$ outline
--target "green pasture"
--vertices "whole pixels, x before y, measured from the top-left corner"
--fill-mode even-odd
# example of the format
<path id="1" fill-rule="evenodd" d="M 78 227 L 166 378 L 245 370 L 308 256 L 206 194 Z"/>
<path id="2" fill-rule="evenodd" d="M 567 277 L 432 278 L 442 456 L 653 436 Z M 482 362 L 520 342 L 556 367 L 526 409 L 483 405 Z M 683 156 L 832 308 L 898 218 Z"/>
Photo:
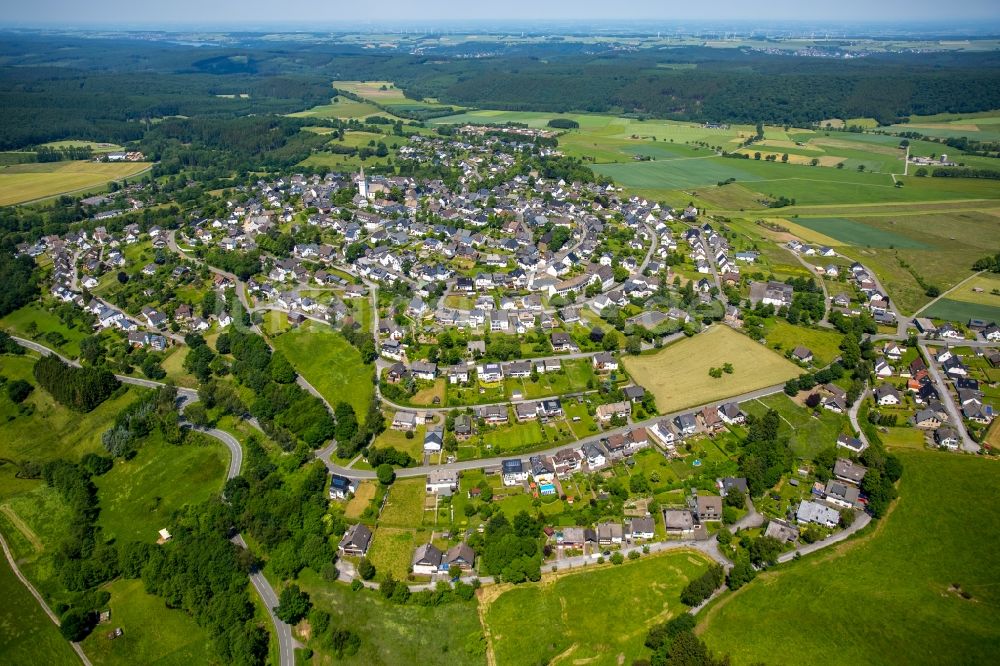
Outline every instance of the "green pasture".
<path id="1" fill-rule="evenodd" d="M 989 321 L 1000 322 L 1000 306 L 993 306 L 985 304 L 953 300 L 949 298 L 942 298 L 921 313 L 924 316 L 939 319 L 964 323 L 973 318 L 983 319 Z"/>
<path id="2" fill-rule="evenodd" d="M 0 661 L 9 664 L 39 664 L 66 666 L 74 666 L 80 662 L 69 643 L 61 636 L 58 628 L 44 613 L 36 601 L 16 577 L 6 558 L 0 558 L 0 598 L 4 599 L 0 607 Z"/>
<path id="3" fill-rule="evenodd" d="M 330 613 L 332 626 L 348 628 L 360 636 L 361 646 L 357 655 L 336 659 L 321 641 L 311 640 L 306 643 L 315 650 L 320 663 L 334 663 L 355 666 L 378 664 L 425 664 L 429 666 L 486 666 L 485 647 L 475 601 L 454 603 L 426 607 L 415 604 L 398 605 L 384 600 L 374 591 L 351 591 L 347 585 L 325 581 L 308 569 L 302 572 L 298 584 L 309 594 L 315 607 Z"/>
<path id="4" fill-rule="evenodd" d="M 825 664 L 892 664 L 989 663 L 1000 650 L 1000 592 L 995 583 L 1000 574 L 994 547 L 1000 537 L 1000 519 L 991 511 L 970 511 L 968 507 L 989 507 L 1000 476 L 1000 469 L 990 461 L 945 453 L 899 450 L 904 469 L 898 504 L 876 527 L 857 539 L 765 573 L 735 594 L 727 594 L 699 615 L 699 631 L 713 651 L 731 655 L 734 664 L 769 663 L 794 664 L 822 659 Z M 781 631 L 763 630 L 781 626 Z"/>
<path id="5" fill-rule="evenodd" d="M 526 584 L 509 588 L 484 605 L 483 615 L 489 631 L 489 638 L 498 664 L 533 663 L 550 663 L 565 655 L 588 664 L 610 665 L 621 664 L 648 657 L 649 651 L 643 644 L 648 628 L 686 611 L 678 596 L 688 581 L 702 573 L 708 564 L 702 554 L 691 551 L 675 551 L 616 566 L 608 565 L 598 569 L 594 562 L 592 571 L 577 571 L 535 584 Z M 600 612 L 594 608 L 594 590 L 600 590 Z"/>
<path id="6" fill-rule="evenodd" d="M 352 405 L 361 423 L 365 420 L 374 390 L 372 379 L 372 366 L 363 364 L 358 351 L 339 334 L 327 325 L 310 321 L 298 328 L 271 336 L 272 345 L 283 353 L 296 370 L 333 406 L 342 400 Z"/>
<path id="7" fill-rule="evenodd" d="M 229 452 L 215 439 L 201 436 L 191 437 L 194 441 L 181 446 L 166 444 L 157 432 L 150 436 L 133 459 L 116 461 L 112 470 L 94 481 L 98 487 L 101 506 L 99 522 L 106 535 L 124 541 L 137 541 L 156 542 L 158 529 L 170 528 L 170 517 L 173 512 L 188 504 L 197 504 L 220 490 L 225 479 L 229 461 Z"/>

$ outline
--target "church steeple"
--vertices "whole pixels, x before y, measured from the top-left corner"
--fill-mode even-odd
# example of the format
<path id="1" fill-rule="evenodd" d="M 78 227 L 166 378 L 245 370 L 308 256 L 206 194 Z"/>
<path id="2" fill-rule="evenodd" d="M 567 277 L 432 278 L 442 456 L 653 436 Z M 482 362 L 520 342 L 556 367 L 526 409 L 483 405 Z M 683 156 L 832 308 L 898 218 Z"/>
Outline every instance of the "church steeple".
<path id="1" fill-rule="evenodd" d="M 364 171 L 363 165 L 362 164 L 358 178 L 358 191 L 360 195 L 366 198 L 369 198 L 369 189 L 367 180 Z"/>

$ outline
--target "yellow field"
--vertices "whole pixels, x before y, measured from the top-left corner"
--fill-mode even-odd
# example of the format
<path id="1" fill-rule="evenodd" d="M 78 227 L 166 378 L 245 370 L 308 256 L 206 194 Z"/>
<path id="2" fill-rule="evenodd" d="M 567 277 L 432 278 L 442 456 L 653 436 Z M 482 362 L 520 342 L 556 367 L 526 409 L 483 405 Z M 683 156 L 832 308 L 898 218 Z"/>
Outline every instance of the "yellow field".
<path id="1" fill-rule="evenodd" d="M 353 497 L 346 505 L 344 514 L 346 518 L 355 520 L 360 518 L 368 504 L 375 495 L 376 489 L 376 481 L 367 480 L 361 482 Z"/>
<path id="2" fill-rule="evenodd" d="M 391 81 L 334 81 L 333 87 L 380 103 L 391 102 L 399 103 L 408 101 L 401 90 L 395 87 Z"/>
<path id="3" fill-rule="evenodd" d="M 786 218 L 766 218 L 771 222 L 778 224 L 788 229 L 791 233 L 804 242 L 817 245 L 834 247 L 844 245 L 844 243 L 821 233 L 797 224 Z"/>
<path id="4" fill-rule="evenodd" d="M 702 333 L 672 345 L 654 355 L 623 358 L 624 366 L 636 382 L 654 394 L 659 411 L 665 413 L 703 404 L 784 382 L 800 374 L 801 370 L 792 363 L 776 353 L 725 326 L 715 326 Z M 718 379 L 709 376 L 709 370 L 728 362 L 734 366 L 734 374 L 725 374 Z"/>
<path id="5" fill-rule="evenodd" d="M 0 169 L 0 206 L 22 203 L 53 196 L 90 189 L 97 189 L 114 180 L 130 177 L 151 167 L 149 163 L 100 163 L 84 161 L 67 161 L 63 162 L 16 165 Z"/>
<path id="6" fill-rule="evenodd" d="M 1000 307 L 1000 295 L 992 295 L 992 290 L 1000 290 L 1000 277 L 994 274 L 986 273 L 971 279 L 947 294 L 947 298 L 952 300 Z M 975 288 L 982 291 L 974 291 Z"/>

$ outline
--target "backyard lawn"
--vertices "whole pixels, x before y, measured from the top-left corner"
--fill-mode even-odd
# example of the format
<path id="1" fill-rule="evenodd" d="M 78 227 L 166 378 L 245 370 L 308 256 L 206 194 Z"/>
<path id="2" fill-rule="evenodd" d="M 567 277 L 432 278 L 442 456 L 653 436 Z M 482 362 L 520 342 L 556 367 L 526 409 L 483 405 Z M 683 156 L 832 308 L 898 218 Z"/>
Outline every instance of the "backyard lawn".
<path id="1" fill-rule="evenodd" d="M 578 571 L 534 584 L 507 587 L 505 591 L 488 591 L 483 599 L 483 614 L 497 664 L 554 663 L 566 659 L 566 663 L 606 664 L 629 664 L 638 659 L 649 657 L 649 651 L 643 645 L 648 628 L 687 610 L 679 598 L 680 591 L 689 580 L 706 570 L 707 560 L 702 554 L 689 551 L 673 551 L 617 566 L 584 572 Z M 605 612 L 595 612 L 594 590 L 600 590 L 600 606 Z"/>
<path id="2" fill-rule="evenodd" d="M 389 489 L 389 496 L 379 519 L 380 526 L 401 527 L 413 528 L 421 526 L 423 521 L 425 495 L 425 477 L 417 477 L 397 480 Z"/>
<path id="3" fill-rule="evenodd" d="M 385 573 L 391 572 L 398 581 L 406 578 L 414 550 L 418 546 L 426 542 L 430 531 L 425 532 L 407 528 L 398 528 L 379 526 L 375 531 L 367 556 L 376 568 L 378 579 L 381 580 Z"/>
<path id="4" fill-rule="evenodd" d="M 820 451 L 834 446 L 839 435 L 850 433 L 849 421 L 846 415 L 839 415 L 824 409 L 819 409 L 819 416 L 813 416 L 813 410 L 798 406 L 785 393 L 780 393 L 744 403 L 740 406 L 746 413 L 761 416 L 769 409 L 777 410 L 782 419 L 779 429 L 779 435 L 789 437 L 789 445 L 796 456 L 810 459 Z"/>
<path id="5" fill-rule="evenodd" d="M 1000 481 L 1000 469 L 991 461 L 944 453 L 900 450 L 904 470 L 898 503 L 873 531 L 860 538 L 763 574 L 736 593 L 725 596 L 699 615 L 699 631 L 713 651 L 730 654 L 734 664 L 797 664 L 816 660 L 818 654 L 828 664 L 856 664 L 991 663 L 1000 650 L 1000 571 L 994 547 L 1000 540 L 1000 520 L 995 512 L 976 509 L 994 505 L 994 489 Z"/>
<path id="6" fill-rule="evenodd" d="M 801 370 L 794 364 L 759 344 L 725 326 L 715 326 L 693 337 L 682 340 L 652 355 L 630 356 L 622 358 L 625 368 L 638 384 L 655 394 L 657 407 L 661 413 L 668 413 L 782 383 L 800 374 Z M 728 362 L 734 366 L 734 374 L 724 374 L 718 379 L 709 376 L 709 370 Z"/>

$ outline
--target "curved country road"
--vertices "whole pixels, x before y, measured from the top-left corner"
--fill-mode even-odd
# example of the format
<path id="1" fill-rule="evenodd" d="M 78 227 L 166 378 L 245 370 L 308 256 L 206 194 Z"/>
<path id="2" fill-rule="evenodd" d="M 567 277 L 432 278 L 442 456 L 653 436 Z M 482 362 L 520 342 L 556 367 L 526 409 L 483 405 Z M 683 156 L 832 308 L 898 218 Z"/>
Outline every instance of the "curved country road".
<path id="1" fill-rule="evenodd" d="M 279 661 L 280 666 L 295 666 L 294 652 L 297 644 L 292 636 L 291 627 L 275 614 L 274 609 L 279 603 L 276 592 L 261 571 L 253 571 L 250 575 L 251 582 L 264 604 L 274 626 L 280 654 Z M 232 479 L 240 473 L 243 457 L 242 447 L 237 439 L 227 432 L 217 429 L 198 428 L 192 425 L 192 429 L 215 438 L 222 442 L 230 451 L 231 459 L 226 480 Z M 232 542 L 247 550 L 247 545 L 241 534 L 236 536 L 232 538 Z M 185 405 L 197 400 L 186 401 L 183 397 L 179 399 L 178 409 L 182 414 Z"/>
<path id="2" fill-rule="evenodd" d="M 294 652 L 296 645 L 291 633 L 291 627 L 274 614 L 273 608 L 278 605 L 278 599 L 274 590 L 263 574 L 258 571 L 250 574 L 251 582 L 265 605 L 273 623 L 278 641 L 280 654 L 279 666 L 294 666 L 295 662 Z M 238 475 L 242 466 L 243 454 L 242 447 L 236 438 L 223 430 L 195 428 L 191 428 L 217 439 L 223 443 L 232 454 L 226 480 Z M 0 536 L 5 553 L 16 575 L 39 602 L 45 612 L 58 626 L 58 620 L 35 589 L 20 572 Z M 19 345 L 45 355 L 55 355 L 64 362 L 78 367 L 79 363 L 71 360 L 44 346 L 29 340 L 12 336 Z M 178 409 L 182 413 L 185 406 L 198 400 L 197 392 L 191 389 L 176 387 L 178 394 Z M 165 383 L 119 375 L 115 376 L 122 382 L 149 388 L 160 388 L 166 386 Z M 79 645 L 74 643 L 74 647 L 84 664 L 91 665 Z M 246 544 L 241 535 L 237 535 L 232 541 L 246 549 Z"/>

